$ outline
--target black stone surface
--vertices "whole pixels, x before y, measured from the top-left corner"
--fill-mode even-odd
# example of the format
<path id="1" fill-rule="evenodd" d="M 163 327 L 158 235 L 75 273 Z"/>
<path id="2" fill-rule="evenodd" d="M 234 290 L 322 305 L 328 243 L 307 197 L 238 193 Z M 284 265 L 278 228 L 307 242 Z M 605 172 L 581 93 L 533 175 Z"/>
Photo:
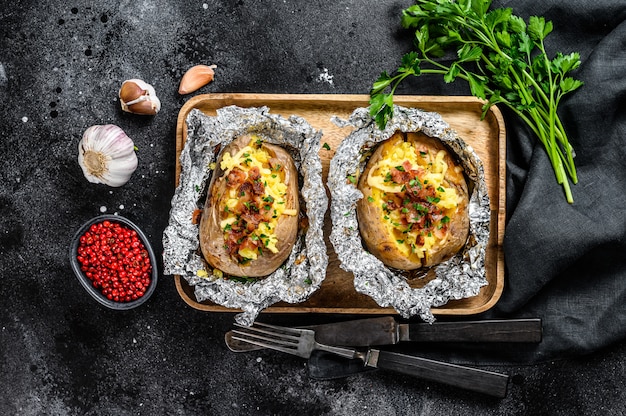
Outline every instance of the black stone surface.
<path id="1" fill-rule="evenodd" d="M 82 223 L 103 211 L 123 215 L 142 227 L 157 252 L 162 250 L 161 236 L 167 222 L 174 186 L 176 117 L 180 108 L 190 97 L 177 95 L 178 82 L 187 68 L 200 63 L 218 65 L 215 81 L 198 92 L 335 93 L 366 93 L 381 70 L 394 70 L 401 55 L 411 47 L 411 36 L 399 28 L 399 12 L 411 3 L 404 1 L 189 1 L 1 1 L 0 8 L 0 414 L 5 415 L 410 415 L 620 415 L 625 413 L 626 344 L 614 344 L 589 356 L 527 365 L 483 367 L 512 375 L 507 398 L 500 400 L 381 371 L 330 381 L 311 380 L 304 360 L 271 352 L 232 354 L 223 343 L 224 333 L 231 328 L 234 315 L 200 312 L 189 307 L 179 298 L 171 278 L 162 274 L 155 294 L 141 308 L 122 312 L 103 309 L 87 295 L 72 274 L 67 256 L 71 236 Z M 139 167 L 128 184 L 118 189 L 86 182 L 77 163 L 77 144 L 87 126 L 108 123 L 120 125 L 138 146 Z M 116 95 L 122 80 L 138 77 L 154 85 L 162 103 L 162 112 L 151 118 L 121 112 Z M 410 81 L 402 88 L 413 94 L 468 94 L 462 85 L 449 86 L 431 79 Z M 334 317 L 269 315 L 264 319 L 286 324 L 329 321 Z"/>

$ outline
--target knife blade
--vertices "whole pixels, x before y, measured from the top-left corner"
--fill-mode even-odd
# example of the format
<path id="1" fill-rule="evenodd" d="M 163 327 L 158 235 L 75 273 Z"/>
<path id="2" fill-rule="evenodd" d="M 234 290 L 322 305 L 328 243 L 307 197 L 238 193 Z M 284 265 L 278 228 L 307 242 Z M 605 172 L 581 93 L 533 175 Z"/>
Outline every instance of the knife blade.
<path id="1" fill-rule="evenodd" d="M 422 342 L 506 342 L 517 343 L 521 342 L 536 343 L 540 342 L 542 338 L 542 327 L 541 320 L 537 318 L 506 320 L 489 320 L 425 323 L 414 323 L 410 324 L 400 323 L 394 318 L 390 316 L 386 316 L 310 326 L 306 328 L 315 330 L 317 342 L 329 345 L 360 347 L 358 346 L 390 345 L 405 341 Z M 241 352 L 257 350 L 262 348 L 250 344 L 236 341 L 232 339 L 232 335 L 229 330 L 224 337 L 230 351 Z"/>

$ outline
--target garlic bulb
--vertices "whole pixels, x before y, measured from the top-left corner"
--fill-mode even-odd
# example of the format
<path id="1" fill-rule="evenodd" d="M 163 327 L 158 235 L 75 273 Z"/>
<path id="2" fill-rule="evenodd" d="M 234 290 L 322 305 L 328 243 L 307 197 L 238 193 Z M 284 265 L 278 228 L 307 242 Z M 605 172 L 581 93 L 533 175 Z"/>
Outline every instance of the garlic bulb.
<path id="1" fill-rule="evenodd" d="M 107 125 L 95 125 L 90 127 L 85 131 L 81 140 L 78 145 L 78 162 L 81 167 L 86 178 L 89 182 L 106 184 L 113 187 L 119 187 L 127 183 L 138 164 L 137 157 L 134 150 L 134 143 L 125 133 L 122 129 L 117 126 L 109 124 Z"/>
<path id="2" fill-rule="evenodd" d="M 146 115 L 154 115 L 160 111 L 161 105 L 160 101 L 156 94 L 154 87 L 140 79 L 131 79 L 123 82 L 119 92 L 120 103 L 122 110 L 130 113 Z"/>

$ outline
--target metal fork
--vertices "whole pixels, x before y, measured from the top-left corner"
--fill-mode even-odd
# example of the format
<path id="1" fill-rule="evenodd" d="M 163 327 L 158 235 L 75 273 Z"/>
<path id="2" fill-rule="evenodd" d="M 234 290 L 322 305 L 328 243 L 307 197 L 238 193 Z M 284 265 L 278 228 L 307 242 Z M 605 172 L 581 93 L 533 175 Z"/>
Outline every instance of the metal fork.
<path id="1" fill-rule="evenodd" d="M 428 359 L 420 357 L 380 350 L 372 348 L 362 351 L 353 348 L 332 346 L 321 344 L 315 341 L 315 332 L 312 330 L 283 327 L 256 322 L 251 327 L 235 324 L 239 329 L 233 330 L 233 339 L 309 359 L 313 350 L 321 350 L 347 358 L 356 358 L 361 360 L 365 366 L 389 370 L 461 388 L 502 398 L 506 396 L 509 375 L 507 375 Z"/>

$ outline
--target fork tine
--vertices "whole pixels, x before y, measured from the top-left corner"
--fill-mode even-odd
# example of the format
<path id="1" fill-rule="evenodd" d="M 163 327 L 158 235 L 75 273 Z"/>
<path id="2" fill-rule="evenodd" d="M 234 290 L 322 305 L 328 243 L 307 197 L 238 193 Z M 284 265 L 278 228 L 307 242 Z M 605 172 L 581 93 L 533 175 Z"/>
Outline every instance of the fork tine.
<path id="1" fill-rule="evenodd" d="M 263 334 L 273 335 L 275 334 L 265 332 L 257 333 L 249 331 L 245 331 L 234 329 L 233 333 L 239 336 L 244 336 L 256 340 L 268 342 L 273 343 L 280 345 L 291 346 L 297 346 L 298 342 L 297 340 L 287 339 L 283 339 L 280 337 L 270 336 L 266 336 Z"/>
<path id="2" fill-rule="evenodd" d="M 291 340 L 297 343 L 300 337 L 300 332 L 297 330 L 289 328 L 286 328 L 255 322 L 254 325 L 258 325 L 263 327 L 267 329 L 265 329 L 254 326 L 245 326 L 238 324 L 234 325 L 240 328 L 249 334 L 258 333 L 267 335 L 283 340 Z"/>
<path id="3" fill-rule="evenodd" d="M 300 349 L 300 338 L 294 336 L 256 327 L 247 327 L 240 325 L 235 325 L 240 328 L 232 331 L 234 335 L 233 339 L 276 350 L 297 356 L 304 357 L 303 353 Z"/>
<path id="4" fill-rule="evenodd" d="M 264 342 L 249 338 L 235 335 L 231 338 L 233 339 L 249 343 L 270 349 L 275 350 L 293 355 L 298 355 L 297 350 L 292 347 L 285 347 L 275 343 Z M 248 335 L 250 334 L 245 334 Z"/>

